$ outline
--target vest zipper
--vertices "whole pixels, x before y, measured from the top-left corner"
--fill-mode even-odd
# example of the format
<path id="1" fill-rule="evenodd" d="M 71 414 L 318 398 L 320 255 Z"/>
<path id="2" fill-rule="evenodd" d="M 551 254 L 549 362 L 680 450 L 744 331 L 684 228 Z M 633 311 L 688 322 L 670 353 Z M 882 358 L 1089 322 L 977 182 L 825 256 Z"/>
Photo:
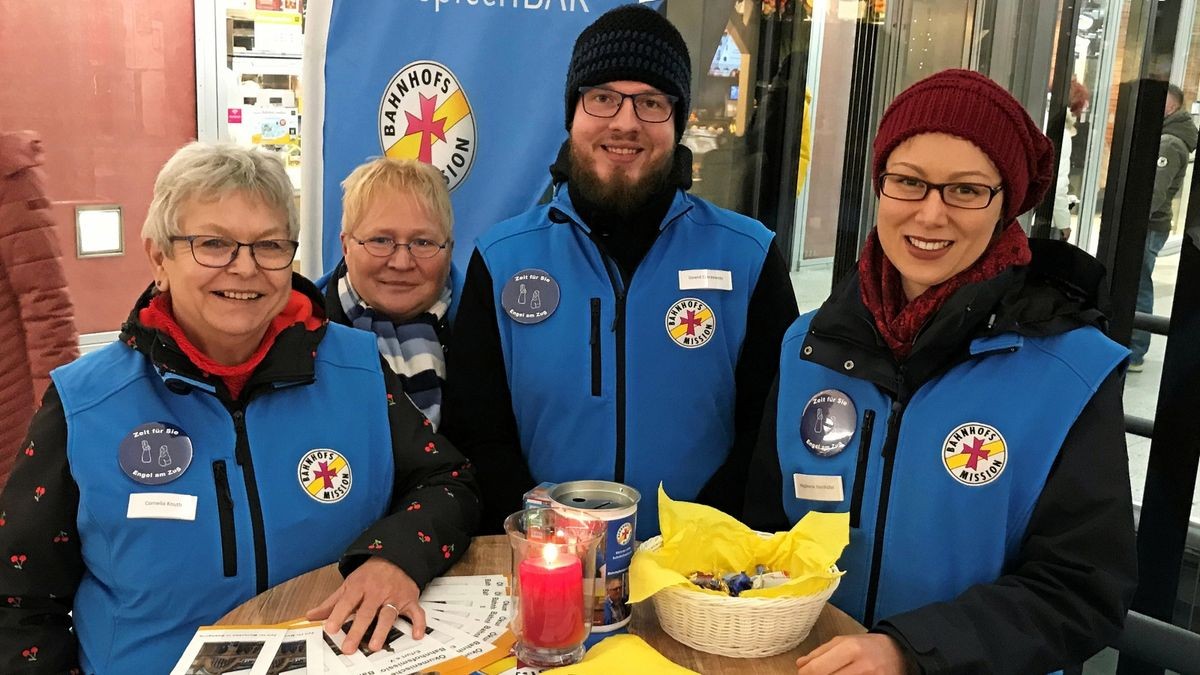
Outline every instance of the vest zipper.
<path id="1" fill-rule="evenodd" d="M 626 290 L 628 286 L 621 281 L 614 272 L 615 259 L 610 256 L 603 244 L 593 238 L 592 240 L 600 254 L 602 263 L 609 278 L 615 299 L 615 314 L 611 328 L 615 336 L 615 357 L 616 361 L 615 394 L 616 407 L 614 481 L 619 483 L 624 482 L 625 474 L 626 439 L 625 427 L 626 423 L 625 358 L 625 324 Z"/>
<path id="2" fill-rule="evenodd" d="M 261 503 L 256 482 L 243 410 L 236 410 L 232 413 L 236 434 L 236 444 L 235 455 L 238 465 L 242 468 L 250 512 L 255 553 L 256 593 L 264 593 L 268 587 L 268 576 L 267 553 Z"/>
<path id="3" fill-rule="evenodd" d="M 857 464 L 854 479 L 854 485 L 850 508 L 850 528 L 860 528 L 861 511 L 866 471 L 868 465 L 875 415 L 875 411 L 869 409 L 864 412 Z"/>
<path id="4" fill-rule="evenodd" d="M 225 460 L 217 460 L 212 463 L 216 493 L 216 499 L 218 508 L 224 577 L 233 577 L 237 575 L 237 546 L 233 512 L 234 506 L 228 482 L 226 464 Z"/>
<path id="5" fill-rule="evenodd" d="M 887 433 L 881 453 L 884 461 L 881 487 L 874 533 L 874 545 L 866 600 L 864 625 L 872 626 L 874 622 L 875 606 L 877 599 L 884 536 L 894 460 L 900 423 L 904 410 L 904 405 L 898 397 L 892 404 L 888 422 Z"/>
<path id="6" fill-rule="evenodd" d="M 614 289 L 617 293 L 616 302 L 616 313 L 613 325 L 616 339 L 616 453 L 614 477 L 615 482 L 623 483 L 625 478 L 626 434 L 625 348 L 625 318 L 626 296 L 624 292 L 617 290 L 614 281 Z"/>
<path id="7" fill-rule="evenodd" d="M 602 369 L 601 365 L 601 341 L 600 337 L 601 329 L 600 323 L 601 313 L 601 298 L 590 298 L 591 328 L 589 342 L 591 349 L 591 395 L 597 397 L 601 395 Z"/>

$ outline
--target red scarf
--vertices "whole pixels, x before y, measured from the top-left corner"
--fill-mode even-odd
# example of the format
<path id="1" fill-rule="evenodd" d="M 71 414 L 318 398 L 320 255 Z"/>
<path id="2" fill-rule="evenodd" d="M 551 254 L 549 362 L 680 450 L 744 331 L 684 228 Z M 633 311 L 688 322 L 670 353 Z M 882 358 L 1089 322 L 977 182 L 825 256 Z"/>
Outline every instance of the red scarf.
<path id="1" fill-rule="evenodd" d="M 993 278 L 1009 267 L 1026 265 L 1032 260 L 1027 237 L 1016 221 L 1012 221 L 988 247 L 982 255 L 973 265 L 944 282 L 929 288 L 911 302 L 907 300 L 902 287 L 900 274 L 883 252 L 879 244 L 877 231 L 873 230 L 869 235 L 860 258 L 858 268 L 862 301 L 874 318 L 875 325 L 895 357 L 900 360 L 907 358 L 919 331 L 948 298 L 964 286 Z"/>
<path id="2" fill-rule="evenodd" d="M 287 303 L 283 309 L 270 323 L 256 351 L 243 363 L 231 366 L 218 364 L 202 352 L 190 341 L 174 318 L 169 293 L 157 295 L 138 314 L 139 321 L 147 327 L 167 333 L 193 363 L 205 373 L 220 376 L 226 384 L 232 398 L 236 400 L 252 373 L 264 358 L 280 332 L 297 323 L 303 323 L 306 329 L 311 331 L 323 325 L 323 320 L 314 316 L 312 301 L 301 292 L 292 289 Z"/>

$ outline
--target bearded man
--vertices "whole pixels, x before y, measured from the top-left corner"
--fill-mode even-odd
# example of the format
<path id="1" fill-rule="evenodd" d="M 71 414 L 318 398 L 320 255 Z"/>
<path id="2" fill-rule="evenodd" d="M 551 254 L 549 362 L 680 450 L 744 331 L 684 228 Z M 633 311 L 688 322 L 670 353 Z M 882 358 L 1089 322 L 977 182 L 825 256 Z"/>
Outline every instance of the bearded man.
<path id="1" fill-rule="evenodd" d="M 499 532 L 504 517 L 522 507 L 522 494 L 539 482 L 596 479 L 622 482 L 640 491 L 637 536 L 643 540 L 659 532 L 656 491 L 660 481 L 671 498 L 703 502 L 739 516 L 765 399 L 778 369 L 780 339 L 798 312 L 785 265 L 769 230 L 758 222 L 690 195 L 692 156 L 679 142 L 689 113 L 691 67 L 687 47 L 678 30 L 659 13 L 634 4 L 608 11 L 582 32 L 574 46 L 565 89 L 567 140 L 551 170 L 556 187 L 551 201 L 492 227 L 475 243 L 455 324 L 456 349 L 448 355 L 448 400 L 444 414 L 445 432 L 475 464 L 484 495 L 484 532 Z"/>

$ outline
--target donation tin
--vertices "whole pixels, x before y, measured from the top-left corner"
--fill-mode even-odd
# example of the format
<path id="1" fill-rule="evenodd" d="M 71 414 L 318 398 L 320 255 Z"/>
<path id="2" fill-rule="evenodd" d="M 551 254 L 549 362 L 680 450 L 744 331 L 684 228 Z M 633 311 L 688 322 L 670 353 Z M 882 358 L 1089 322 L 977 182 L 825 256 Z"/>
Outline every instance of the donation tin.
<path id="1" fill-rule="evenodd" d="M 629 604 L 629 570 L 635 547 L 636 511 L 640 495 L 636 489 L 619 483 L 599 480 L 582 480 L 561 483 L 549 489 L 549 496 L 553 508 L 566 508 L 580 511 L 607 522 L 607 534 L 604 545 L 598 552 L 592 634 L 616 631 L 627 625 L 631 616 Z"/>

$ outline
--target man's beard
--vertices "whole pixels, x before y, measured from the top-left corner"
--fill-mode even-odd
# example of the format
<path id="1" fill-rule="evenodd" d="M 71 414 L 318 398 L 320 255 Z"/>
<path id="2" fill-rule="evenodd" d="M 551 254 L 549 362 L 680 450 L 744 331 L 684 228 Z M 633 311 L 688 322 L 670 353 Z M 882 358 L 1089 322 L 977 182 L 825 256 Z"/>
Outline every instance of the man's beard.
<path id="1" fill-rule="evenodd" d="M 569 147 L 570 187 L 589 203 L 624 219 L 640 211 L 652 198 L 667 188 L 672 173 L 674 153 L 667 154 L 655 165 L 647 166 L 643 177 L 635 182 L 624 169 L 614 168 L 607 180 L 600 177 L 595 168 L 595 161 L 577 150 L 575 142 L 571 141 Z"/>

